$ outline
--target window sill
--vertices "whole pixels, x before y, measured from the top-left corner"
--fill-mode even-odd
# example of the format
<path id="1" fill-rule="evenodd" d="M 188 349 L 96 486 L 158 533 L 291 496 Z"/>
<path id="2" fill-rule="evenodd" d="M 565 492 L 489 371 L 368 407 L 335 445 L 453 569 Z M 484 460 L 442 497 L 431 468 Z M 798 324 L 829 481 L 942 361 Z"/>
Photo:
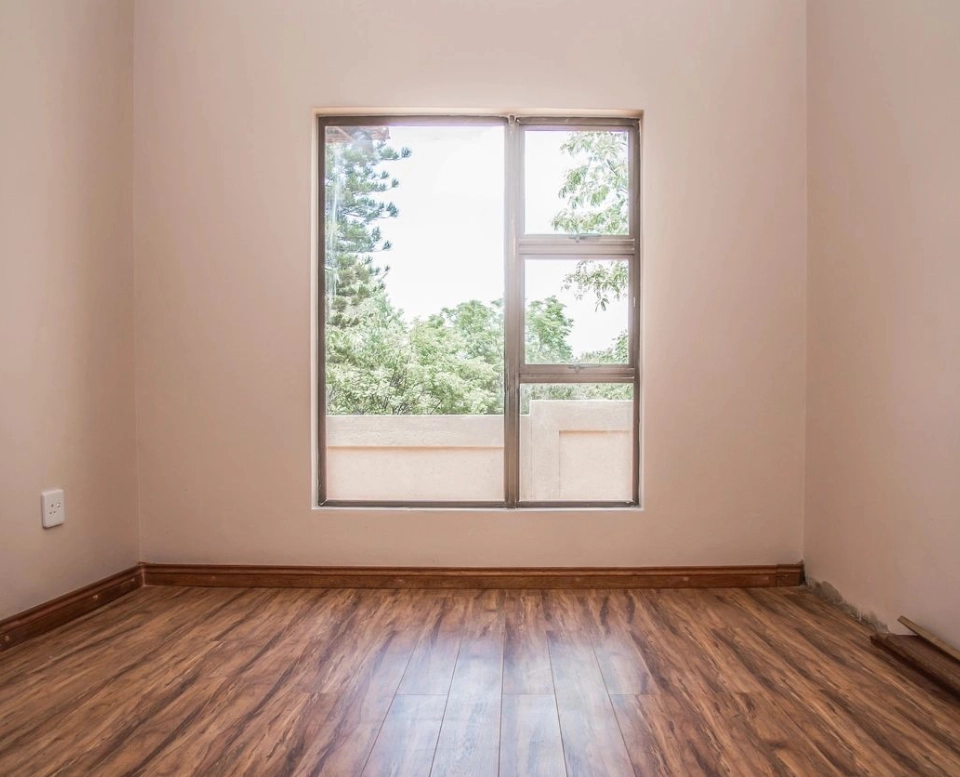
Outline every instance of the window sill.
<path id="1" fill-rule="evenodd" d="M 310 510 L 315 513 L 346 514 L 359 512 L 366 513 L 390 513 L 407 514 L 416 512 L 435 513 L 492 514 L 590 513 L 643 513 L 645 508 L 641 505 L 618 504 L 590 505 L 537 505 L 510 507 L 499 505 L 460 505 L 456 504 L 444 505 L 393 505 L 371 504 L 342 504 L 332 504 L 314 505 Z"/>

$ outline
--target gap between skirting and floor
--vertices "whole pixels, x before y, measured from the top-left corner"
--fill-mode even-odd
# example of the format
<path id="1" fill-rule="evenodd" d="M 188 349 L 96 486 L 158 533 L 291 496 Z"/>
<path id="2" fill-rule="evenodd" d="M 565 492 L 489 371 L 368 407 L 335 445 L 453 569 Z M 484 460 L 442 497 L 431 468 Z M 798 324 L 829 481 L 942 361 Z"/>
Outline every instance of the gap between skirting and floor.
<path id="1" fill-rule="evenodd" d="M 517 589 L 723 588 L 798 586 L 804 583 L 803 563 L 770 565 L 618 568 L 468 568 L 248 566 L 189 564 L 160 564 L 145 562 L 0 621 L 0 652 L 77 619 L 145 585 L 178 586 L 296 588 L 462 589 L 493 588 Z"/>

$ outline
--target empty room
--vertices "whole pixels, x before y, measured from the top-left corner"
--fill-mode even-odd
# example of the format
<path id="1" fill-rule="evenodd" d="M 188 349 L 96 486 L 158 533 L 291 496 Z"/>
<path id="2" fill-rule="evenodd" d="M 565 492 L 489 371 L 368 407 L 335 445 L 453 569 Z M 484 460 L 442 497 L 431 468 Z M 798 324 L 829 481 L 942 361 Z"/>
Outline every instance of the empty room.
<path id="1" fill-rule="evenodd" d="M 934 0 L 0 0 L 0 777 L 92 776 L 357 777 L 960 776 L 960 2 Z"/>

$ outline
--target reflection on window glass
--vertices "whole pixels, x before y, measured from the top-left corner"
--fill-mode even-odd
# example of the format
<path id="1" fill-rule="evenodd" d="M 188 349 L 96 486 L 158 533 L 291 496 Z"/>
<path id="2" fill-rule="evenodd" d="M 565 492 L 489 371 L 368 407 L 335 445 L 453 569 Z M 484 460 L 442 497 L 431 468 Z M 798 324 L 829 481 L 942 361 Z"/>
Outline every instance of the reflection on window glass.
<path id="1" fill-rule="evenodd" d="M 524 132 L 525 192 L 524 218 L 526 234 L 568 234 L 629 235 L 629 176 L 628 133 L 616 130 L 576 131 L 531 129 Z"/>
<path id="2" fill-rule="evenodd" d="M 623 260 L 604 260 L 550 259 L 525 259 L 524 291 L 525 295 L 525 359 L 528 364 L 622 364 L 629 362 L 629 348 L 628 262 Z"/>
<path id="3" fill-rule="evenodd" d="M 327 127 L 325 134 L 325 349 L 327 432 L 327 498 L 335 500 L 503 500 L 503 149 L 503 126 L 464 126 Z"/>
<path id="4" fill-rule="evenodd" d="M 521 388 L 520 464 L 520 500 L 526 502 L 575 501 L 630 502 L 633 493 L 632 450 L 633 387 L 629 384 L 525 384 Z"/>

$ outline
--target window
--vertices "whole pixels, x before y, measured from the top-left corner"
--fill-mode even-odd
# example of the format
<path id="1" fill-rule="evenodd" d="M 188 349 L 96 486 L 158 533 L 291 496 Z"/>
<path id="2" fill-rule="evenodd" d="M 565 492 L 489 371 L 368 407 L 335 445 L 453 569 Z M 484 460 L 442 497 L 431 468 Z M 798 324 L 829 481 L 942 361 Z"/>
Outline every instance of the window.
<path id="1" fill-rule="evenodd" d="M 320 117 L 320 239 L 318 377 L 318 492 L 320 504 L 510 506 L 639 504 L 640 377 L 639 340 L 639 123 L 638 119 L 502 117 L 365 117 Z"/>

